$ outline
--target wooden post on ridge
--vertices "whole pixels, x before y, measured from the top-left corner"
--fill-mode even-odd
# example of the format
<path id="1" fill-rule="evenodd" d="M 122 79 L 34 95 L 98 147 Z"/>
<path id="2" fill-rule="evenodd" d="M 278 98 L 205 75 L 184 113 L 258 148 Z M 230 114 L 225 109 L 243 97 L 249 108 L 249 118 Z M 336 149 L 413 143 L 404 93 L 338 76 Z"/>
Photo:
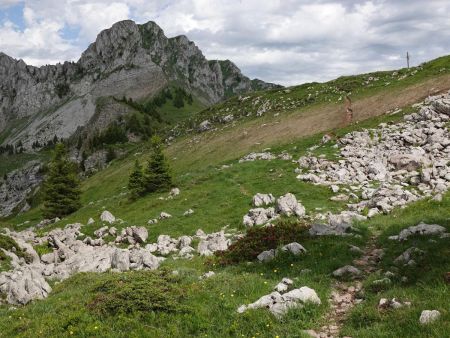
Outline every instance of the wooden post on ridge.
<path id="1" fill-rule="evenodd" d="M 352 104 L 351 97 L 350 99 L 349 95 L 346 95 L 345 98 L 346 118 L 345 116 L 345 126 L 352 124 L 353 120 L 353 109 L 351 108 Z"/>
<path id="2" fill-rule="evenodd" d="M 410 66 L 410 56 L 408 50 L 406 55 L 407 63 L 407 67 L 409 70 Z"/>

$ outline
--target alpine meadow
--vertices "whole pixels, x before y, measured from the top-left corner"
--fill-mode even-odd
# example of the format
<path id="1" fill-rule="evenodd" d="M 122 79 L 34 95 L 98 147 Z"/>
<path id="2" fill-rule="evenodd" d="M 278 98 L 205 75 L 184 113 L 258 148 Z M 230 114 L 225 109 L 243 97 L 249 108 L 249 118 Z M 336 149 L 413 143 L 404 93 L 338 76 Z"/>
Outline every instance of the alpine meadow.
<path id="1" fill-rule="evenodd" d="M 0 0 L 0 337 L 148 337 L 347 338 L 450 337 L 450 94 L 449 3 L 445 1 L 322 0 L 268 1 L 110 1 Z"/>

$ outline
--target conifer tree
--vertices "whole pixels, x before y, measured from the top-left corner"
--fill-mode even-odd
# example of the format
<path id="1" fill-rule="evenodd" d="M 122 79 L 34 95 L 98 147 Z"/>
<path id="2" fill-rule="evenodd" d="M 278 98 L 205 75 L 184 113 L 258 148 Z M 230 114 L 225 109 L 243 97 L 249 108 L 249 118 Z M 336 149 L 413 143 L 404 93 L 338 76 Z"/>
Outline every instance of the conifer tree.
<path id="1" fill-rule="evenodd" d="M 176 108 L 180 108 L 184 107 L 184 95 L 182 91 L 180 90 L 176 90 L 175 95 L 173 100 L 173 104 Z"/>
<path id="2" fill-rule="evenodd" d="M 144 194 L 146 189 L 145 184 L 144 176 L 142 168 L 142 167 L 137 159 L 135 162 L 134 168 L 130 175 L 128 184 L 128 188 L 130 192 L 130 198 L 132 199 L 136 199 Z"/>
<path id="3" fill-rule="evenodd" d="M 169 170 L 168 164 L 162 150 L 162 143 L 161 139 L 157 136 L 153 136 L 151 141 L 152 143 L 153 152 L 147 165 L 145 172 L 145 187 L 147 192 L 153 192 L 162 190 L 170 188 L 172 181 Z"/>
<path id="4" fill-rule="evenodd" d="M 49 170 L 47 178 L 44 184 L 44 199 L 43 214 L 45 218 L 63 217 L 77 210 L 81 207 L 80 197 L 79 182 L 76 164 L 70 161 L 68 158 L 66 149 L 63 143 L 58 143 L 55 147 L 53 158 L 49 164 Z"/>

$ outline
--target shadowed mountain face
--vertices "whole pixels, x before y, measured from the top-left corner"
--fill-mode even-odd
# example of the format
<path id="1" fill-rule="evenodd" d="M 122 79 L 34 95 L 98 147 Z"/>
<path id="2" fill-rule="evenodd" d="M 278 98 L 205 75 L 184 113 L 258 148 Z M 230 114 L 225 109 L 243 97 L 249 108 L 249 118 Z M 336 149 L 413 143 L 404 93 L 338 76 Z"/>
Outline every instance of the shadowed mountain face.
<path id="1" fill-rule="evenodd" d="M 140 25 L 129 20 L 116 23 L 111 28 L 101 32 L 76 63 L 71 62 L 40 67 L 28 66 L 22 60 L 18 61 L 0 52 L 0 144 L 14 144 L 21 142 L 25 149 L 30 149 L 33 143 L 45 144 L 56 136 L 60 138 L 67 138 L 73 135 L 78 128 L 88 125 L 94 121 L 103 121 L 96 128 L 104 127 L 117 117 L 127 113 L 123 107 L 110 105 L 105 112 L 99 105 L 99 99 L 107 97 L 128 98 L 135 100 L 142 100 L 153 96 L 169 85 L 175 85 L 194 95 L 203 105 L 212 105 L 232 95 L 277 87 L 259 80 L 250 80 L 230 61 L 208 61 L 196 45 L 184 36 L 167 38 L 161 28 L 153 22 Z"/>

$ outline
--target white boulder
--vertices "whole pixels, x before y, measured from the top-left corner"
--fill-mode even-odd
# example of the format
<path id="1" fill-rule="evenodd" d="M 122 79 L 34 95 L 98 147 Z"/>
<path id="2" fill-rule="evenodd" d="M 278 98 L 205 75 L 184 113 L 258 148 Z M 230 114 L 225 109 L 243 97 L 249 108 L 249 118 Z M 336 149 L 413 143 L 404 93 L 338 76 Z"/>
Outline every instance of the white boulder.
<path id="1" fill-rule="evenodd" d="M 269 205 L 274 203 L 275 201 L 275 197 L 271 194 L 267 194 L 257 193 L 257 194 L 253 196 L 252 203 L 253 206 L 255 207 L 259 207 Z"/>
<path id="2" fill-rule="evenodd" d="M 292 242 L 282 247 L 281 250 L 285 252 L 289 252 L 294 255 L 299 255 L 305 253 L 306 253 L 306 249 L 300 244 L 296 242 Z"/>
<path id="3" fill-rule="evenodd" d="M 115 216 L 110 213 L 110 212 L 106 210 L 104 211 L 103 211 L 100 217 L 101 221 L 104 222 L 109 223 L 111 224 L 115 222 L 116 220 Z"/>
<path id="4" fill-rule="evenodd" d="M 263 263 L 268 262 L 274 259 L 276 254 L 276 251 L 273 249 L 269 250 L 267 250 L 260 253 L 257 257 L 258 261 L 263 262 Z"/>
<path id="5" fill-rule="evenodd" d="M 280 197 L 276 202 L 276 209 L 277 213 L 288 216 L 295 215 L 299 217 L 303 217 L 305 214 L 305 209 L 303 205 L 297 201 L 296 197 L 292 194 L 291 193 L 287 193 L 286 195 Z"/>
<path id="6" fill-rule="evenodd" d="M 420 316 L 419 321 L 422 324 L 429 324 L 439 319 L 441 315 L 441 314 L 439 311 L 435 310 L 423 310 Z"/>

